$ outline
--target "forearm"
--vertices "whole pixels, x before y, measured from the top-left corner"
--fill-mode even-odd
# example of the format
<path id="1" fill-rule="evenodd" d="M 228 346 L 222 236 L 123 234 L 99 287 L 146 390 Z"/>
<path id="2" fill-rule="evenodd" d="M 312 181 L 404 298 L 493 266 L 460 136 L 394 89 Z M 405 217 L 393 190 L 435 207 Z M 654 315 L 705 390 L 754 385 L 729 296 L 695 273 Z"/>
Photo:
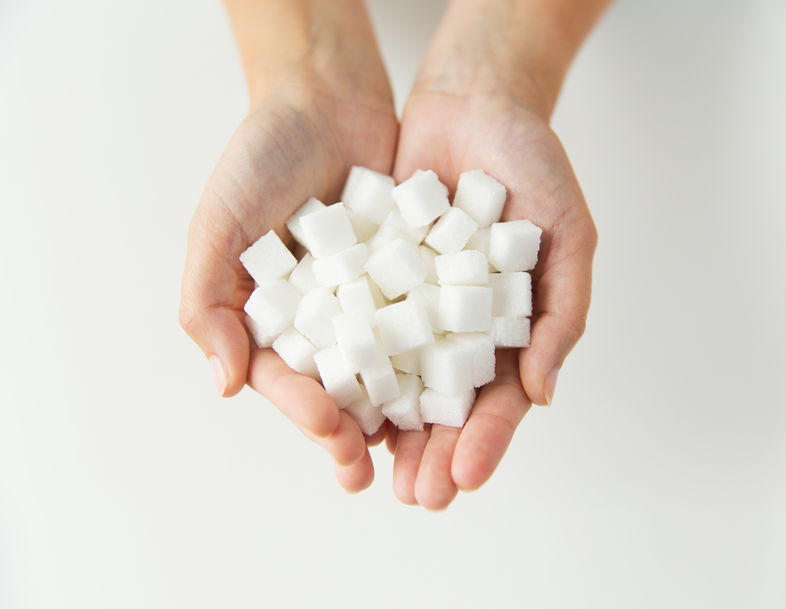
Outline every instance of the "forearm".
<path id="1" fill-rule="evenodd" d="M 283 83 L 297 79 L 322 83 L 343 90 L 354 90 L 383 98 L 389 95 L 389 88 L 371 24 L 363 0 L 224 0 L 235 34 L 242 58 L 252 104 Z"/>
<path id="2" fill-rule="evenodd" d="M 434 87 L 453 92 L 502 88 L 529 105 L 544 118 L 550 117 L 566 73 L 579 47 L 611 0 L 453 0 L 446 12 L 430 47 L 418 77 L 418 85 L 427 88 Z"/>

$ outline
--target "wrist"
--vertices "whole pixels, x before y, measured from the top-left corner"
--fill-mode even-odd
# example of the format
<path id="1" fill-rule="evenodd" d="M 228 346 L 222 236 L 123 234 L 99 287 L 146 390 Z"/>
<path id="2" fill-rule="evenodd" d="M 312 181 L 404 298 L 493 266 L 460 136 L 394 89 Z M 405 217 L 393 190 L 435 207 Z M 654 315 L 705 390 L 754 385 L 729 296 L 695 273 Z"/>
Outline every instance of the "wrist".
<path id="1" fill-rule="evenodd" d="M 392 92 L 369 19 L 362 0 L 225 0 L 243 61 L 251 107 L 256 107 L 272 94 L 284 91 L 311 96 L 317 92 L 355 101 L 377 109 L 393 109 Z"/>
<path id="2" fill-rule="evenodd" d="M 548 121 L 555 105 L 567 70 L 579 46 L 609 0 L 552 0 L 548 4 L 538 0 L 454 0 L 446 12 L 424 60 L 415 85 L 415 92 L 439 92 L 457 95 L 503 95 Z"/>

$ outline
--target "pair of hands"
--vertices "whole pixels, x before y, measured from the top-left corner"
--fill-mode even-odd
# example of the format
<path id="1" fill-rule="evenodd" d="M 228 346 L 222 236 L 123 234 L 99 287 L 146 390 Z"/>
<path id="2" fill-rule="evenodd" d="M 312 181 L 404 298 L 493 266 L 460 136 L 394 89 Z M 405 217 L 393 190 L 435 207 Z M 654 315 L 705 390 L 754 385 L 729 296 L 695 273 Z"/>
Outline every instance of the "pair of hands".
<path id="1" fill-rule="evenodd" d="M 384 440 L 394 456 L 394 492 L 402 502 L 439 510 L 447 507 L 459 491 L 479 488 L 493 473 L 531 402 L 545 405 L 552 400 L 558 369 L 583 331 L 590 295 L 591 269 L 596 237 L 593 222 L 562 146 L 548 125 L 549 102 L 533 81 L 505 87 L 506 78 L 490 77 L 487 61 L 481 71 L 467 68 L 467 59 L 458 54 L 452 59 L 434 43 L 427 55 L 399 125 L 381 59 L 363 67 L 370 75 L 339 65 L 336 78 L 305 61 L 252 102 L 251 110 L 234 134 L 208 183 L 189 228 L 188 252 L 182 287 L 180 323 L 210 360 L 222 396 L 235 395 L 246 383 L 264 396 L 334 459 L 337 481 L 348 491 L 357 492 L 372 484 L 374 470 L 368 447 Z M 531 346 L 521 350 L 498 350 L 496 380 L 482 388 L 470 417 L 463 430 L 433 424 L 423 431 L 400 432 L 386 425 L 374 437 L 366 438 L 348 414 L 339 410 L 318 382 L 293 372 L 271 349 L 258 350 L 245 329 L 243 306 L 255 285 L 238 260 L 240 253 L 271 228 L 283 237 L 285 221 L 310 195 L 334 203 L 352 165 L 363 165 L 403 181 L 417 169 L 433 169 L 454 193 L 460 172 L 481 167 L 509 189 L 503 219 L 528 218 L 544 229 L 540 257 L 534 276 L 535 294 Z"/>

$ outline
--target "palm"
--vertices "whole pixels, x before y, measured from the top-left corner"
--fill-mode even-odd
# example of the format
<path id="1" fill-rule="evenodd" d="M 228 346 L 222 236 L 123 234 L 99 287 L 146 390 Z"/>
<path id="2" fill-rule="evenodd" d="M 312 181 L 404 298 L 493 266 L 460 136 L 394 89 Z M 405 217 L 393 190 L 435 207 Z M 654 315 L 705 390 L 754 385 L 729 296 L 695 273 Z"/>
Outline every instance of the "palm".
<path id="1" fill-rule="evenodd" d="M 558 365 L 581 334 L 588 303 L 592 253 L 596 241 L 593 223 L 567 158 L 557 137 L 539 117 L 506 98 L 491 96 L 464 97 L 441 93 L 414 93 L 405 110 L 394 172 L 397 181 L 405 179 L 417 168 L 433 168 L 454 193 L 460 172 L 480 167 L 506 185 L 509 193 L 503 219 L 528 218 L 544 229 L 539 263 L 534 273 L 535 293 L 532 345 L 519 353 L 509 350 L 498 351 L 496 380 L 481 391 L 471 416 L 463 430 L 434 426 L 428 431 L 399 433 L 395 441 L 396 461 L 393 481 L 398 497 L 408 503 L 419 503 L 432 508 L 444 508 L 461 488 L 477 488 L 491 475 L 512 437 L 513 432 L 532 402 L 546 403 L 545 381 L 556 361 Z"/>
<path id="2" fill-rule="evenodd" d="M 243 306 L 255 285 L 238 260 L 240 253 L 271 228 L 285 236 L 284 222 L 310 195 L 335 202 L 351 165 L 363 164 L 389 174 L 391 170 L 398 127 L 391 103 L 380 102 L 369 105 L 338 99 L 331 94 L 296 91 L 279 93 L 247 117 L 234 134 L 209 181 L 189 229 L 189 249 L 183 281 L 180 322 L 209 356 L 217 353 L 228 377 L 223 395 L 234 395 L 246 382 L 273 402 L 308 435 L 327 448 L 340 464 L 355 463 L 352 467 L 337 466 L 337 475 L 344 486 L 355 491 L 369 483 L 373 473 L 362 433 L 346 414 L 340 413 L 316 381 L 293 373 L 270 349 L 253 349 L 243 323 Z"/>

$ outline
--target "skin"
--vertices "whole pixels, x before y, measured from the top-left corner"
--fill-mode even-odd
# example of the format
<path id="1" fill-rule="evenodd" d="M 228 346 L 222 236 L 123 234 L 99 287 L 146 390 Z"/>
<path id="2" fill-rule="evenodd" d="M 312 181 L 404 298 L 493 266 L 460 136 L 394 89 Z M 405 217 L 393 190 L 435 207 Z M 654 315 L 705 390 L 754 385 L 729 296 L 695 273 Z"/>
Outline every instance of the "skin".
<path id="1" fill-rule="evenodd" d="M 359 0 L 227 0 L 227 6 L 244 63 L 250 96 L 249 114 L 232 137 L 206 187 L 190 225 L 179 322 L 209 358 L 221 396 L 235 395 L 245 383 L 266 397 L 333 458 L 336 479 L 348 492 L 358 492 L 373 483 L 374 471 L 368 448 L 383 441 L 394 455 L 394 492 L 402 502 L 443 510 L 461 490 L 478 489 L 493 473 L 530 405 L 551 402 L 558 369 L 583 332 L 590 297 L 592 258 L 598 236 L 565 152 L 547 124 L 570 60 L 607 2 L 603 0 L 554 0 L 547 4 L 533 0 L 455 0 L 447 10 L 422 63 L 399 130 L 388 80 L 363 3 Z M 310 196 L 336 202 L 351 165 L 358 164 L 404 180 L 417 168 L 433 169 L 454 193 L 460 172 L 480 167 L 506 185 L 509 193 L 503 219 L 529 218 L 544 230 L 539 262 L 533 274 L 535 289 L 531 347 L 523 350 L 498 350 L 496 380 L 481 389 L 469 420 L 462 430 L 436 425 L 419 432 L 398 432 L 388 424 L 368 439 L 350 417 L 338 409 L 318 382 L 293 372 L 271 349 L 257 349 L 243 325 L 243 306 L 255 285 L 238 261 L 238 255 L 271 228 L 286 236 L 285 219 Z"/>

